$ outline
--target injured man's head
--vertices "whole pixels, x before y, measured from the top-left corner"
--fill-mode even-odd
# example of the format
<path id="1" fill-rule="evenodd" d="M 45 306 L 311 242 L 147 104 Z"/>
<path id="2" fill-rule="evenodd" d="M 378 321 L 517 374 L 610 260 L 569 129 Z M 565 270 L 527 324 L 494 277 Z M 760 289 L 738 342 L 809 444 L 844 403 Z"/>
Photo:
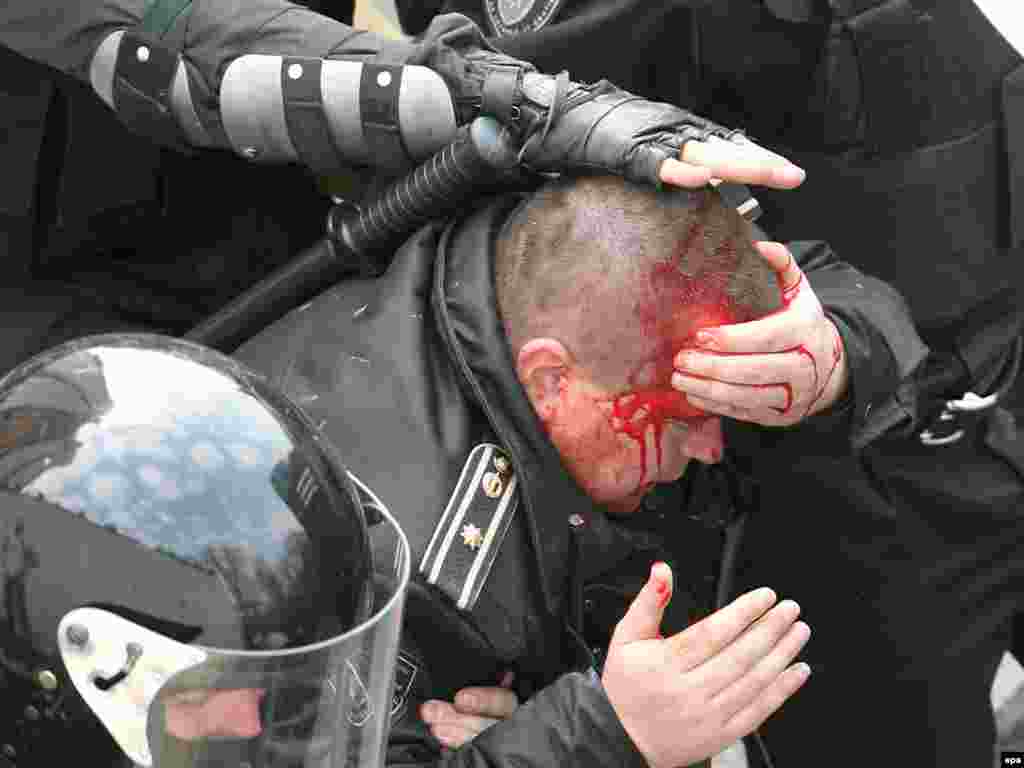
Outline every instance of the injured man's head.
<path id="1" fill-rule="evenodd" d="M 670 386 L 673 357 L 683 348 L 695 346 L 695 332 L 702 328 L 757 319 L 781 306 L 777 277 L 753 246 L 751 227 L 710 189 L 657 191 L 608 176 L 551 182 L 522 205 L 504 226 L 496 253 L 495 276 L 498 301 L 519 380 L 570 474 L 590 497 L 614 513 L 632 512 L 653 484 L 678 480 L 691 458 L 712 464 L 722 457 L 721 419 L 707 416 Z"/>

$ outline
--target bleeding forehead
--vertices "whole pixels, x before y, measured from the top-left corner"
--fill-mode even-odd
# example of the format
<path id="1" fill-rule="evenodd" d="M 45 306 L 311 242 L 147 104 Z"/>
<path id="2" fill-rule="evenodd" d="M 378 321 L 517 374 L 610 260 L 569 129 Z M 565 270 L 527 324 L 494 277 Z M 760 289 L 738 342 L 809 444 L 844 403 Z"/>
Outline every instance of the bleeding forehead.
<path id="1" fill-rule="evenodd" d="M 733 271 L 728 269 L 703 269 L 690 275 L 672 263 L 658 263 L 641 276 L 632 312 L 638 322 L 643 362 L 632 374 L 633 386 L 667 385 L 672 369 L 671 359 L 679 349 L 693 345 L 696 332 L 700 329 L 729 323 L 743 322 L 753 317 L 753 311 L 735 299 L 729 289 Z"/>
<path id="2" fill-rule="evenodd" d="M 634 312 L 645 338 L 655 341 L 683 342 L 691 339 L 698 329 L 711 326 L 743 321 L 750 313 L 750 309 L 738 303 L 729 292 L 729 284 L 732 277 L 731 271 L 719 269 L 702 269 L 691 275 L 671 263 L 657 263 L 641 279 L 637 298 L 634 305 Z"/>

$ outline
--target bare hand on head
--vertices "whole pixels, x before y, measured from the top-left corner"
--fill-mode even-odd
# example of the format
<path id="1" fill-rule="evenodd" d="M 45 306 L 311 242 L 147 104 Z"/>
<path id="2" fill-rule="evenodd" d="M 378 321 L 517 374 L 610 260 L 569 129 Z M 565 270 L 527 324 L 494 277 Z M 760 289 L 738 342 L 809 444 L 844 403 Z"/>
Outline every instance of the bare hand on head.
<path id="1" fill-rule="evenodd" d="M 811 635 L 806 624 L 797 621 L 799 607 L 790 600 L 777 604 L 773 591 L 763 588 L 743 595 L 729 605 L 672 637 L 662 638 L 659 633 L 660 620 L 671 595 L 672 572 L 665 563 L 656 565 L 643 589 L 615 629 L 602 677 L 603 686 L 624 727 L 652 768 L 673 768 L 706 759 L 755 729 L 803 685 L 810 673 L 805 664 L 790 664 Z"/>
<path id="2" fill-rule="evenodd" d="M 784 308 L 759 320 L 705 329 L 697 334 L 698 347 L 681 350 L 674 359 L 673 388 L 685 393 L 692 404 L 710 413 L 770 426 L 788 426 L 829 407 L 845 392 L 848 382 L 846 357 L 839 331 L 823 312 L 820 302 L 789 250 L 779 243 L 759 242 L 756 247 L 777 273 L 783 292 Z"/>
<path id="3" fill-rule="evenodd" d="M 513 679 L 512 672 L 507 672 L 500 686 L 464 688 L 457 693 L 452 703 L 438 700 L 427 701 L 421 706 L 420 715 L 433 734 L 441 743 L 450 748 L 458 748 L 495 723 L 512 715 L 519 704 L 516 694 L 509 689 Z"/>
<path id="4" fill-rule="evenodd" d="M 758 145 L 737 133 L 731 140 L 710 135 L 706 141 L 690 140 L 683 145 L 678 160 L 668 159 L 662 164 L 659 175 L 662 181 L 671 185 L 692 188 L 704 186 L 713 178 L 723 181 L 772 187 L 782 189 L 791 189 L 800 185 L 805 177 L 804 171 L 784 157 Z"/>

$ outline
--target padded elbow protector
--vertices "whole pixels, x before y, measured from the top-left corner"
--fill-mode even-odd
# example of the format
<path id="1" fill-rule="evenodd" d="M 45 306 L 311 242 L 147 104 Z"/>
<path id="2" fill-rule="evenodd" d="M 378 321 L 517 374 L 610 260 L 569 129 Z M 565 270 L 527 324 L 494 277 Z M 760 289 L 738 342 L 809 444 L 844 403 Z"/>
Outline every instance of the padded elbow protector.
<path id="1" fill-rule="evenodd" d="M 230 63 L 220 85 L 221 120 L 233 150 L 254 161 L 298 161 L 320 173 L 331 173 L 353 165 L 369 165 L 396 172 L 409 169 L 449 142 L 457 129 L 454 105 L 447 85 L 439 75 L 423 66 L 400 66 L 327 59 L 248 54 Z"/>
<path id="2" fill-rule="evenodd" d="M 227 68 L 219 86 L 219 125 L 203 125 L 192 102 L 187 65 L 175 51 L 135 30 L 123 30 L 110 34 L 100 45 L 89 68 L 92 87 L 130 129 L 159 143 L 179 148 L 228 147 L 247 159 L 258 162 L 300 162 L 319 174 L 331 174 L 356 165 L 370 165 L 398 173 L 417 164 L 453 139 L 457 126 L 453 101 L 447 85 L 439 75 L 423 66 L 388 66 L 348 61 L 251 54 L 238 57 Z"/>

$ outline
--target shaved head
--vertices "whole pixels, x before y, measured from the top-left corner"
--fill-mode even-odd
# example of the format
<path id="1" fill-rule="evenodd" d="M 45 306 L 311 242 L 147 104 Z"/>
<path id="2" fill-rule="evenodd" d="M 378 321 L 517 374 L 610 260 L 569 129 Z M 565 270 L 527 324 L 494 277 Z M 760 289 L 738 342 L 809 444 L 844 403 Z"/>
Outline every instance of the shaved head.
<path id="1" fill-rule="evenodd" d="M 495 269 L 498 303 L 514 354 L 531 338 L 558 338 L 595 380 L 611 384 L 627 378 L 635 387 L 649 387 L 670 374 L 671 356 L 690 341 L 698 328 L 759 318 L 782 305 L 775 275 L 753 246 L 750 225 L 711 190 L 656 190 L 609 176 L 559 180 L 547 185 L 516 210 L 506 225 L 498 244 Z"/>
<path id="2" fill-rule="evenodd" d="M 559 180 L 544 187 L 513 213 L 499 238 L 495 263 L 496 294 L 516 364 L 516 374 L 565 467 L 589 497 L 617 515 L 634 511 L 653 484 L 677 481 L 691 459 L 712 463 L 721 459 L 723 445 L 720 419 L 702 411 L 671 386 L 673 359 L 680 350 L 696 344 L 696 332 L 705 327 L 757 319 L 783 305 L 778 278 L 753 245 L 751 227 L 711 189 L 658 191 L 610 177 Z"/>

